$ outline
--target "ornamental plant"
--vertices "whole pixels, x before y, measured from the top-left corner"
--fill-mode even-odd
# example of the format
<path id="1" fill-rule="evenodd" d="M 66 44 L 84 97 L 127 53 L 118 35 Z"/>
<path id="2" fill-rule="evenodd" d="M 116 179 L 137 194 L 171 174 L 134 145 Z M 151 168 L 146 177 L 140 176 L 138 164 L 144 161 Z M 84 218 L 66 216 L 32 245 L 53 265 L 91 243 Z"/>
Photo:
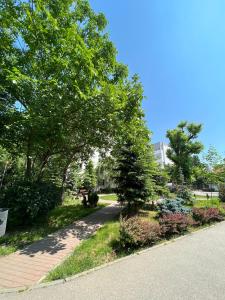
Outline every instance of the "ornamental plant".
<path id="1" fill-rule="evenodd" d="M 219 209 L 217 208 L 193 208 L 192 213 L 193 211 L 193 217 L 196 222 L 198 222 L 198 224 L 203 225 L 209 223 L 218 221 L 222 221 L 224 219 Z"/>
<path id="2" fill-rule="evenodd" d="M 157 204 L 157 210 L 159 211 L 159 215 L 161 216 L 165 214 L 178 213 L 187 214 L 191 212 L 192 211 L 188 208 L 184 206 L 185 202 L 184 200 L 180 198 L 175 198 L 177 199 L 166 199 Z"/>
<path id="3" fill-rule="evenodd" d="M 151 222 L 142 220 L 138 217 L 135 216 L 128 219 L 123 219 L 121 220 L 120 229 L 120 235 L 119 242 L 122 248 L 135 248 L 140 246 L 151 245 L 158 241 L 160 239 L 161 233 L 160 227 L 158 223 Z"/>
<path id="4" fill-rule="evenodd" d="M 164 214 L 159 220 L 159 222 L 161 227 L 161 231 L 164 236 L 170 236 L 172 235 L 184 233 L 186 231 L 187 231 L 189 225 L 193 225 L 191 224 L 193 223 L 191 217 L 185 214 L 179 213 L 171 213 L 169 214 Z"/>

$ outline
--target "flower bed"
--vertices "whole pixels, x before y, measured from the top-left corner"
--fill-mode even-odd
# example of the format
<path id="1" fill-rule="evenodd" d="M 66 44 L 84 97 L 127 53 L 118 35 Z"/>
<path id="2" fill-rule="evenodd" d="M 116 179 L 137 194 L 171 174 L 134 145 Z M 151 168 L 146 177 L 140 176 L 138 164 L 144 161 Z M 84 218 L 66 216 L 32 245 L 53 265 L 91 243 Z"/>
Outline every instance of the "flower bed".
<path id="1" fill-rule="evenodd" d="M 155 222 L 144 220 L 139 216 L 132 217 L 128 219 L 122 219 L 120 226 L 120 231 L 119 242 L 121 247 L 128 250 L 148 245 L 152 245 L 162 239 L 167 239 L 175 236 L 180 235 L 192 230 L 191 228 L 200 226 L 214 222 L 218 222 L 224 220 L 224 215 L 219 208 L 211 207 L 205 207 L 201 208 L 185 206 L 185 200 L 177 198 L 173 200 L 165 199 L 157 205 L 158 216 L 155 218 Z"/>

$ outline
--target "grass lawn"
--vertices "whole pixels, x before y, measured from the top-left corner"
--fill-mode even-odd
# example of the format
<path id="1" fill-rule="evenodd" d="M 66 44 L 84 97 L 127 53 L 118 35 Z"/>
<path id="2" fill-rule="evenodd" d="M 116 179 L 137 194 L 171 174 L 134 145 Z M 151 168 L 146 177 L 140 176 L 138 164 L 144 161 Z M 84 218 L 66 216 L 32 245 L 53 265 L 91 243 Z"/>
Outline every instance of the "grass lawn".
<path id="1" fill-rule="evenodd" d="M 203 200 L 207 200 L 207 199 L 207 197 L 203 195 L 196 195 L 196 199 Z M 218 199 L 218 197 L 216 196 L 212 196 L 212 198 L 209 192 L 209 199 L 208 200 L 213 199 Z"/>
<path id="2" fill-rule="evenodd" d="M 211 207 L 218 208 L 223 215 L 225 215 L 225 203 L 221 202 L 220 199 L 215 197 L 216 198 L 211 198 L 207 200 L 202 200 L 200 199 L 194 200 L 194 207 L 201 208 L 207 207 L 209 208 Z"/>
<path id="3" fill-rule="evenodd" d="M 118 199 L 117 195 L 116 194 L 113 194 L 109 195 L 99 195 L 99 199 L 102 200 L 117 201 Z"/>
<path id="4" fill-rule="evenodd" d="M 45 217 L 40 218 L 36 223 L 31 226 L 18 228 L 16 230 L 10 231 L 4 236 L 0 238 L 0 256 L 9 254 L 17 250 L 22 248 L 27 245 L 39 240 L 43 238 L 49 234 L 54 232 L 69 225 L 75 221 L 86 216 L 99 209 L 105 206 L 104 204 L 100 204 L 95 208 L 84 208 L 79 200 L 75 200 L 71 198 L 67 198 L 62 205 L 54 209 Z"/>
<path id="5" fill-rule="evenodd" d="M 123 256 L 123 254 L 118 255 L 114 249 L 114 242 L 118 239 L 119 235 L 119 224 L 118 220 L 113 222 L 110 222 L 98 230 L 92 237 L 87 240 L 82 242 L 74 251 L 72 255 L 60 265 L 50 272 L 46 279 L 43 281 L 51 281 L 77 274 L 108 262 L 112 261 L 117 258 Z"/>
<path id="6" fill-rule="evenodd" d="M 82 242 L 74 251 L 73 254 L 60 265 L 50 272 L 44 281 L 46 282 L 64 278 L 71 276 L 112 261 L 118 258 L 128 255 L 128 253 L 118 248 L 119 230 L 119 221 L 113 221 L 115 222 L 110 222 L 98 230 L 92 237 L 87 240 Z M 139 216 L 143 219 L 158 222 L 156 221 L 157 211 L 148 211 L 143 209 L 139 211 Z M 136 250 L 134 250 L 129 253 L 130 254 Z"/>
<path id="7" fill-rule="evenodd" d="M 216 198 L 205 199 L 201 199 L 197 198 L 196 201 L 194 198 L 194 207 L 218 207 L 218 209 L 221 205 L 220 199 L 215 197 Z"/>

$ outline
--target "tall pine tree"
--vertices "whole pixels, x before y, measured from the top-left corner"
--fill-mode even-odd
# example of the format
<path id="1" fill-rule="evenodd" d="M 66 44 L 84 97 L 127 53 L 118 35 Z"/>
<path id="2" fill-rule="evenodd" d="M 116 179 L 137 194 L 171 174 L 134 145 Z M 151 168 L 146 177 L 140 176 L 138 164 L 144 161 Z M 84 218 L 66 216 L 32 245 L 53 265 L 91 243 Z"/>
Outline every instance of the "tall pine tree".
<path id="1" fill-rule="evenodd" d="M 121 148 L 118 155 L 116 172 L 118 173 L 115 179 L 117 186 L 117 192 L 119 200 L 121 203 L 127 202 L 129 211 L 135 211 L 144 204 L 148 197 L 150 193 L 148 183 L 148 169 L 144 159 L 134 148 L 132 142 L 128 140 Z"/>

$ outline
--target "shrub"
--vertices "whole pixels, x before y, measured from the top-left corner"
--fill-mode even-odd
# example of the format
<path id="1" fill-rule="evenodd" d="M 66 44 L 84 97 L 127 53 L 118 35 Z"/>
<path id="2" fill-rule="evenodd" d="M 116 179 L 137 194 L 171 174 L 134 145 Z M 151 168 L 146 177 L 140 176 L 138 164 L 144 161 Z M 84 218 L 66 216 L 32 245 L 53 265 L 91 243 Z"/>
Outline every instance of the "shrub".
<path id="1" fill-rule="evenodd" d="M 89 192 L 88 195 L 88 202 L 91 208 L 92 207 L 96 207 L 98 202 L 99 198 L 98 194 L 95 192 Z"/>
<path id="2" fill-rule="evenodd" d="M 184 206 L 184 200 L 180 198 L 176 198 L 178 199 L 166 199 L 157 204 L 157 208 L 161 216 L 165 214 L 178 213 L 187 214 L 191 212 L 192 211 L 188 208 Z"/>
<path id="3" fill-rule="evenodd" d="M 225 185 L 221 185 L 219 191 L 219 197 L 222 202 L 225 202 Z"/>
<path id="4" fill-rule="evenodd" d="M 191 204 L 192 202 L 192 195 L 191 190 L 184 186 L 180 186 L 182 187 L 179 187 L 177 193 L 177 197 L 182 199 L 184 200 L 186 204 Z"/>
<path id="5" fill-rule="evenodd" d="M 13 184 L 13 186 L 7 188 L 1 196 L 0 201 L 0 207 L 5 207 L 9 208 L 9 215 L 8 219 L 9 225 L 19 225 L 30 224 L 40 216 L 46 214 L 49 210 L 53 208 L 60 203 L 61 199 L 61 188 L 58 187 L 51 183 L 42 182 L 36 183 L 38 182 L 33 183 L 28 181 L 18 181 Z"/>
<path id="6" fill-rule="evenodd" d="M 217 208 L 193 208 L 193 217 L 195 221 L 202 225 L 205 224 L 212 222 L 219 221 L 223 220 L 223 217 L 219 209 Z"/>
<path id="7" fill-rule="evenodd" d="M 141 219 L 137 217 L 133 217 L 126 220 L 123 219 L 121 222 L 120 229 L 120 237 L 119 241 L 121 246 L 124 248 L 130 248 L 128 247 L 135 248 L 141 246 L 147 245 L 151 245 L 153 244 L 160 239 L 160 237 L 161 233 L 159 224 L 147 221 L 141 220 Z"/>
<path id="8" fill-rule="evenodd" d="M 184 232 L 187 231 L 188 226 L 192 224 L 192 222 L 191 217 L 181 213 L 173 213 L 171 214 L 166 214 L 162 216 L 163 217 L 159 219 L 159 222 L 161 227 L 161 231 L 163 235 L 168 236 L 176 234 L 179 234 Z"/>

